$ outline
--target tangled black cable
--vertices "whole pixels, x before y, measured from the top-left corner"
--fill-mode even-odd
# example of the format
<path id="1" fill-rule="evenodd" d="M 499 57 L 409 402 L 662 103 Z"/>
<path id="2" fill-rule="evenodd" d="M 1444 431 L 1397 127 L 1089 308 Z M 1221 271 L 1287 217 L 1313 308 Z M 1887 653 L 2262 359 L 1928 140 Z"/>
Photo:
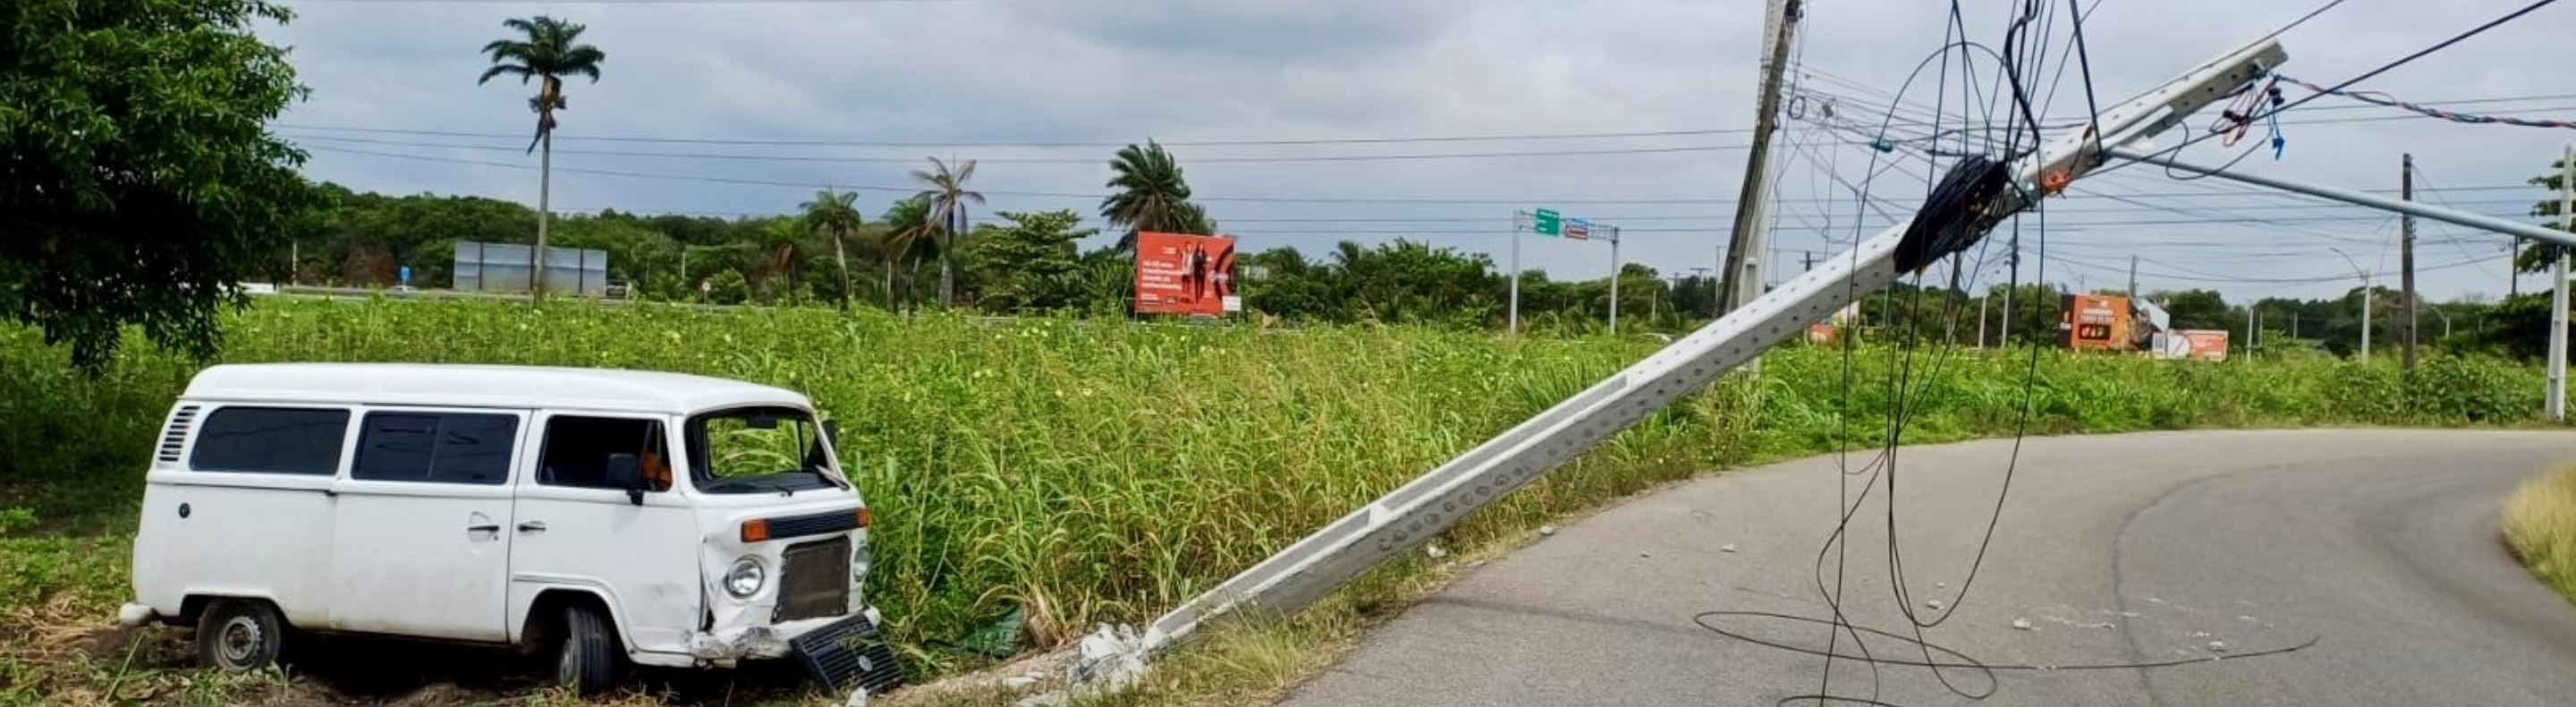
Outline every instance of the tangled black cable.
<path id="1" fill-rule="evenodd" d="M 1927 667 L 1946 690 L 1966 699 L 1984 699 L 2000 688 L 1993 675 L 2001 670 L 2096 670 L 2157 668 L 2290 653 L 2316 644 L 2318 637 L 2297 645 L 2198 660 L 2089 664 L 1988 664 L 1930 641 L 1923 632 L 1947 622 L 1966 602 L 1989 551 L 2010 491 L 2035 397 L 2040 347 L 2031 347 L 2012 449 L 1987 526 L 1952 602 L 1930 619 L 1916 612 L 1903 558 L 1902 531 L 1896 515 L 1897 449 L 1914 412 L 1916 344 L 1923 334 L 1923 274 L 1945 257 L 1951 265 L 1939 319 L 1944 325 L 1943 342 L 1922 385 L 1938 380 L 1951 359 L 1965 302 L 1956 297 L 1970 268 L 1962 263 L 1965 248 L 1996 226 L 2000 217 L 1986 210 L 2009 196 L 2038 210 L 2042 282 L 2045 276 L 2046 214 L 2035 194 L 2021 193 L 2010 178 L 2011 164 L 2038 149 L 2043 134 L 2025 84 L 2045 72 L 2053 7 L 2036 0 L 2026 0 L 2007 30 L 2002 54 L 1968 40 L 1954 0 L 1942 48 L 1920 63 L 1891 101 L 1899 106 L 1923 70 L 1940 61 L 1939 78 L 1927 151 L 1939 156 L 1939 141 L 1953 133 L 1960 138 L 1959 158 L 1938 179 L 1928 179 L 1924 203 L 1892 254 L 1900 274 L 1913 275 L 1913 290 L 1902 306 L 1906 321 L 1900 348 L 1892 353 L 1887 429 L 1877 456 L 1857 470 L 1849 465 L 1849 446 L 1841 450 L 1836 524 L 1816 555 L 1813 579 L 1830 612 L 1829 619 L 1750 611 L 1709 611 L 1694 616 L 1694 623 L 1719 635 L 1757 645 L 1825 659 L 1816 692 L 1780 699 L 1780 705 L 1804 702 L 1896 706 L 1882 700 L 1883 667 Z M 1844 609 L 1851 523 L 1884 481 L 1886 558 L 1892 597 L 1913 636 L 1857 625 Z M 1961 62 L 1963 94 L 1977 83 L 1972 51 L 1983 50 L 2001 65 L 1994 76 L 2007 87 L 1986 96 L 1986 128 L 1944 129 L 1950 53 L 1970 49 Z M 1725 617 L 1774 619 L 1829 627 L 1823 649 L 1755 638 L 1711 623 Z M 1836 695 L 1831 684 L 1834 660 L 1856 661 L 1870 669 L 1871 685 L 1867 698 Z M 2002 140 L 2000 160 L 1974 151 L 1968 144 L 1969 132 L 1983 129 L 1986 148 L 1996 147 L 1991 118 L 2006 89 L 2011 93 L 2008 111 L 2018 115 Z M 2088 110 L 2098 115 L 2082 33 L 2083 11 L 2069 0 L 2073 37 L 2068 41 L 2083 73 Z M 1868 636 L 1900 641 L 1920 657 L 1912 659 L 1874 655 Z M 1842 398 L 1851 400 L 1856 340 L 1843 336 Z M 2018 288 L 2020 221 L 2014 218 L 2009 286 Z M 1982 690 L 1962 686 L 1944 671 L 1965 669 L 1988 681 Z M 1878 154 L 1891 153 L 1886 136 L 1895 114 L 1892 106 L 1872 144 Z M 1868 186 L 1881 171 L 1875 153 L 1859 191 L 1859 208 L 1868 204 Z M 1856 266 L 1846 288 L 1853 301 L 1861 300 Z M 1836 572 L 1829 587 L 1825 576 L 1827 559 L 1832 556 Z M 1857 497 L 1852 492 L 1851 479 L 1866 474 Z M 1845 416 L 1841 439 L 1851 439 L 1850 421 Z M 1853 644 L 1849 653 L 1839 645 L 1847 635 Z M 1895 294 L 1883 298 L 1893 312 Z M 1982 273 L 1984 250 L 1975 269 Z"/>

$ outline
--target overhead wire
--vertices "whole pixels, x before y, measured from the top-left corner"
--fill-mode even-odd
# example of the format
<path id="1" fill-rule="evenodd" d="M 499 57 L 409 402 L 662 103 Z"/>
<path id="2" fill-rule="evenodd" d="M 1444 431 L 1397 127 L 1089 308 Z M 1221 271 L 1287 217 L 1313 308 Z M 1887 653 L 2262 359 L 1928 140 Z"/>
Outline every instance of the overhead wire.
<path id="1" fill-rule="evenodd" d="M 2559 0 L 2536 0 L 2529 4 L 2436 43 L 2329 86 L 2325 90 L 2294 100 L 2282 102 L 2269 109 L 2240 116 L 2239 120 L 2246 122 L 2263 119 L 2294 109 L 2334 91 L 2340 91 L 2406 65 L 2515 20 Z M 2171 147 L 2158 150 L 2155 156 L 2170 156 L 2215 136 L 2211 134 L 2193 135 Z M 2328 6 L 2299 19 L 2288 27 L 2294 27 L 2344 0 L 2334 0 Z M 2107 172 L 2138 162 L 2132 160 L 2104 166 L 2098 171 Z"/>
<path id="2" fill-rule="evenodd" d="M 1971 267 L 1962 252 L 1945 259 L 1949 284 L 1942 290 L 1941 315 L 1927 323 L 1921 298 L 1936 290 L 1922 285 L 1923 271 L 1912 273 L 1914 283 L 1900 305 L 1894 292 L 1879 294 L 1880 301 L 1907 312 L 1901 350 L 1891 351 L 1886 435 L 1877 455 L 1864 467 L 1852 468 L 1847 445 L 1837 453 L 1840 478 L 1834 528 L 1818 551 L 1814 581 L 1830 615 L 1823 618 L 1761 612 L 1711 611 L 1693 617 L 1702 628 L 1751 643 L 1824 658 L 1816 692 L 1780 699 L 1782 705 L 1802 702 L 1883 705 L 1881 666 L 1929 667 L 1944 689 L 1967 699 L 1983 699 L 1999 689 L 1986 665 L 1925 639 L 1924 630 L 1949 620 L 1965 602 L 1994 539 L 2018 461 L 2021 435 L 2029 420 L 2037 377 L 2038 347 L 2032 347 L 2012 460 L 2007 463 L 1986 532 L 1952 602 L 1929 617 L 1916 612 L 1903 558 L 1902 528 L 1896 516 L 1897 450 L 1917 382 L 1915 368 L 1916 347 L 1927 324 L 1941 326 L 1938 336 L 1946 345 L 1933 358 L 1920 384 L 1936 382 L 1957 341 L 1957 314 L 1963 311 L 1965 301 L 1949 293 L 1970 291 L 1974 273 L 1985 273 L 1983 257 L 1995 238 L 1977 248 L 1979 262 Z M 1893 599 L 1909 625 L 1911 638 L 1879 629 L 1859 627 L 1845 609 L 1844 589 L 1850 576 L 1850 524 L 1873 493 L 1880 494 L 1885 510 L 1888 580 Z M 2004 130 L 2001 153 L 2009 158 L 2036 147 L 2045 130 L 2029 101 L 2033 87 L 2024 84 L 2045 72 L 2048 42 L 2022 33 L 2036 28 L 2037 37 L 2047 37 L 2055 7 L 2031 0 L 2016 14 L 1995 69 L 2009 87 L 2015 116 Z M 1970 133 L 1982 131 L 1989 149 L 1995 142 L 1991 116 L 1978 128 L 1945 133 L 1943 104 L 1950 99 L 1948 63 L 1953 53 L 1971 52 L 1953 0 L 1942 46 L 1933 58 L 1942 62 L 1924 151 L 1941 151 L 1941 140 L 1957 137 L 1959 153 L 1974 148 Z M 1827 627 L 1824 650 L 1764 641 L 1712 624 L 1717 617 L 1785 619 Z M 1873 199 L 1868 188 L 1881 173 L 1877 165 L 1882 155 L 1914 156 L 1914 149 L 1891 149 L 1887 137 L 1899 104 L 1925 66 L 1919 66 L 1892 98 L 1873 145 L 1872 163 L 1855 191 L 1862 203 Z M 1866 697 L 1838 694 L 1833 688 L 1833 663 L 1838 660 L 1858 661 L 1870 670 Z M 1870 648 L 1867 636 L 1897 639 L 1921 655 L 1919 661 L 1879 656 Z M 1956 684 L 1942 668 L 1980 669 L 1989 681 L 1982 691 Z M 2031 213 L 2039 225 L 2040 281 L 2044 281 L 2049 256 L 2046 251 L 2047 207 L 2043 201 Z M 1841 338 L 1843 398 L 1851 399 L 1854 347 L 1850 337 Z M 1973 68 L 1960 71 L 1963 113 L 1978 104 Z M 2018 287 L 2018 247 L 2022 218 L 2013 218 L 2012 256 L 2005 264 L 2013 286 Z M 2082 18 L 2091 11 L 2068 2 L 2070 32 L 2080 34 Z M 2069 39 L 2076 46 L 2074 62 L 2090 77 L 2082 39 Z M 2136 669 L 2162 666 L 2146 663 L 2103 665 L 2097 669 Z M 2269 656 L 2299 650 L 2316 642 L 2257 652 Z M 1855 497 L 1851 479 L 1866 474 Z M 1847 636 L 1853 648 L 1848 654 L 1840 646 Z M 1830 583 L 1825 575 L 1829 562 L 1834 568 Z M 2052 93 L 2064 74 L 2050 81 Z M 1924 161 L 1937 167 L 1937 160 L 1926 154 Z M 1851 439 L 1846 418 L 1843 439 Z M 2098 106 L 2088 95 L 2088 110 Z M 2001 95 L 1985 94 L 1990 103 Z M 1935 651 L 1950 658 L 1934 659 Z M 1926 175 L 1927 190 L 1934 177 Z"/>

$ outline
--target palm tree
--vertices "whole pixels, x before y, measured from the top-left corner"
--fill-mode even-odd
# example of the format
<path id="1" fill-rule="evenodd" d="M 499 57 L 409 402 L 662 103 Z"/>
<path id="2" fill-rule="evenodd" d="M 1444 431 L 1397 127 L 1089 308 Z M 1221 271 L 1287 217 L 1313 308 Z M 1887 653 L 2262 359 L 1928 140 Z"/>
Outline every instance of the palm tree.
<path id="1" fill-rule="evenodd" d="M 551 137 L 556 126 L 555 111 L 568 109 L 561 85 L 561 76 L 581 74 L 597 83 L 605 53 L 593 46 L 576 42 L 587 27 L 544 16 L 527 19 L 507 19 L 503 25 L 522 34 L 526 39 L 500 39 L 483 47 L 492 64 L 478 79 L 478 86 L 504 74 L 521 78 L 523 85 L 533 79 L 543 79 L 539 93 L 529 99 L 529 108 L 539 116 L 536 133 L 529 150 L 542 146 L 540 199 L 536 248 L 532 253 L 530 281 L 532 303 L 543 298 L 542 261 L 547 239 L 551 162 Z"/>
<path id="2" fill-rule="evenodd" d="M 967 202 L 982 204 L 985 198 L 979 193 L 963 188 L 973 175 L 976 167 L 975 160 L 964 160 L 953 172 L 948 164 L 931 156 L 932 171 L 913 170 L 910 177 L 927 187 L 916 196 L 926 200 L 929 206 L 928 221 L 937 224 L 940 236 L 938 249 L 941 263 L 940 298 L 943 306 L 954 306 L 954 252 L 957 240 L 965 234 L 968 220 L 965 206 Z"/>
<path id="3" fill-rule="evenodd" d="M 1144 149 L 1132 144 L 1117 152 L 1111 166 L 1115 174 L 1106 186 L 1116 190 L 1102 201 L 1100 213 L 1112 226 L 1124 226 L 1128 229 L 1116 246 L 1119 251 L 1132 253 L 1139 231 L 1199 234 L 1210 234 L 1214 229 L 1203 208 L 1189 201 L 1191 192 L 1176 161 L 1168 151 L 1150 139 Z"/>
<path id="4" fill-rule="evenodd" d="M 844 240 L 863 224 L 864 220 L 856 205 L 856 192 L 842 192 L 826 189 L 817 193 L 815 200 L 801 204 L 807 225 L 815 231 L 829 234 L 833 242 L 835 260 L 841 275 L 841 305 L 846 308 L 850 298 L 851 286 L 847 265 Z"/>
<path id="5" fill-rule="evenodd" d="M 798 219 L 781 216 L 771 219 L 764 227 L 762 237 L 767 244 L 777 249 L 771 264 L 771 281 L 774 295 L 782 296 L 786 293 L 793 292 L 799 280 L 797 276 L 800 257 L 798 246 L 803 238 L 810 233 L 808 225 Z M 783 285 L 776 284 L 782 276 L 785 280 Z"/>
<path id="6" fill-rule="evenodd" d="M 937 230 L 929 220 L 929 201 L 918 196 L 899 201 L 890 206 L 883 218 L 887 227 L 886 241 L 880 250 L 884 268 L 887 305 L 891 309 L 896 307 L 894 287 L 897 263 L 910 259 L 917 260 L 922 249 L 930 245 Z"/>

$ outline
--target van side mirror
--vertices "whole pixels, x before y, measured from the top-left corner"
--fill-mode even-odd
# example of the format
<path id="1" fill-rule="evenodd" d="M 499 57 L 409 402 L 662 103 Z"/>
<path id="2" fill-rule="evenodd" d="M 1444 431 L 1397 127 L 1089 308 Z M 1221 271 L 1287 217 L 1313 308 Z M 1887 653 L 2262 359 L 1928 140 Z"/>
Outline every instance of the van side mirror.
<path id="1" fill-rule="evenodd" d="M 605 472 L 607 482 L 613 487 L 625 490 L 631 502 L 641 506 L 646 483 L 642 473 L 640 460 L 636 455 L 619 453 L 608 456 Z"/>

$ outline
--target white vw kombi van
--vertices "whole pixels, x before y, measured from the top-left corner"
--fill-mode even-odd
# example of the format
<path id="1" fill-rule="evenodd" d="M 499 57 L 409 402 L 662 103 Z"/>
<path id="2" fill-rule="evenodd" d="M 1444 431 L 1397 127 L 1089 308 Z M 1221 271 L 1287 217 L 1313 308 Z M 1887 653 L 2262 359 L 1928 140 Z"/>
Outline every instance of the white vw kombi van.
<path id="1" fill-rule="evenodd" d="M 122 608 L 120 621 L 195 626 L 201 659 L 224 670 L 254 670 L 275 660 L 297 631 L 359 633 L 552 650 L 559 682 L 590 694 L 610 686 L 620 665 L 730 667 L 740 659 L 796 657 L 827 690 L 883 692 L 901 678 L 891 652 L 876 636 L 877 614 L 864 600 L 870 513 L 830 452 L 830 431 L 804 396 L 777 388 L 696 376 L 619 370 L 410 364 L 264 364 L 212 366 L 198 374 L 171 410 L 150 467 L 133 557 L 134 602 Z"/>

